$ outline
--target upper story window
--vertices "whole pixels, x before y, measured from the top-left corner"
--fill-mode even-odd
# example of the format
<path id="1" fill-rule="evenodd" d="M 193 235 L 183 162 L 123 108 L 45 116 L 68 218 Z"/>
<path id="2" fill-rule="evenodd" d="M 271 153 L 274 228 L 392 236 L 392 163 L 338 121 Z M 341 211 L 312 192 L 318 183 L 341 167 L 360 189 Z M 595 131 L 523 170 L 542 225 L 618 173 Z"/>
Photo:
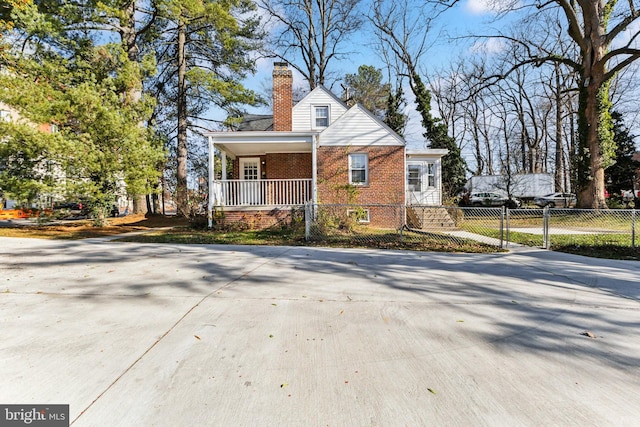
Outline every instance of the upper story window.
<path id="1" fill-rule="evenodd" d="M 329 126 L 329 106 L 314 106 L 314 128 L 325 128 Z"/>
<path id="2" fill-rule="evenodd" d="M 11 115 L 9 111 L 5 110 L 0 110 L 0 120 L 8 122 L 9 121 L 11 121 Z"/>
<path id="3" fill-rule="evenodd" d="M 368 155 L 361 153 L 353 153 L 349 155 L 349 183 L 355 185 L 368 185 Z"/>

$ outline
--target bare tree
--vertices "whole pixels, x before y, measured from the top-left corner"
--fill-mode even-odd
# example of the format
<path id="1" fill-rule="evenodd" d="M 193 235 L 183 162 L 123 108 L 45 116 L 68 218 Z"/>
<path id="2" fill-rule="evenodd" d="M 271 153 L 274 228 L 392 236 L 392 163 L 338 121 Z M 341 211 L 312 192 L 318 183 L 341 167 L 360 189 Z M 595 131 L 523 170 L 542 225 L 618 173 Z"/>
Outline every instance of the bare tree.
<path id="1" fill-rule="evenodd" d="M 578 143 L 574 160 L 579 203 L 580 207 L 605 208 L 604 185 L 604 170 L 612 163 L 615 150 L 609 88 L 613 77 L 640 57 L 640 51 L 637 47 L 640 27 L 636 26 L 640 13 L 634 0 L 623 2 L 600 0 L 579 1 L 569 0 L 555 0 L 523 6 L 520 1 L 503 2 L 509 10 L 520 13 L 529 10 L 522 23 L 545 22 L 545 17 L 551 15 L 558 18 L 575 48 L 569 54 L 557 51 L 549 35 L 548 28 L 523 33 L 501 34 L 496 36 L 521 47 L 522 60 L 494 77 L 499 78 L 527 64 L 559 63 L 569 67 L 578 77 L 579 106 L 578 111 Z"/>
<path id="2" fill-rule="evenodd" d="M 396 2 L 389 2 L 382 0 L 374 0 L 369 18 L 375 30 L 382 56 L 389 60 L 388 66 L 395 68 L 397 77 L 406 77 L 415 97 L 416 109 L 421 116 L 421 120 L 427 145 L 433 148 L 445 148 L 450 152 L 442 158 L 442 183 L 445 196 L 454 196 L 465 185 L 466 165 L 456 141 L 449 135 L 447 127 L 440 119 L 433 116 L 431 112 L 431 93 L 423 81 L 424 70 L 421 61 L 428 49 L 438 38 L 431 37 L 431 32 L 440 15 L 447 7 L 437 2 L 423 2 L 407 0 Z"/>
<path id="3" fill-rule="evenodd" d="M 311 90 L 318 85 L 324 85 L 329 75 L 329 66 L 332 61 L 346 56 L 349 52 L 345 50 L 345 46 L 351 36 L 361 28 L 363 22 L 359 8 L 360 0 L 261 0 L 257 3 L 270 16 L 274 31 L 274 36 L 271 42 L 270 55 L 290 63 L 292 67 L 302 74 L 307 81 Z"/>

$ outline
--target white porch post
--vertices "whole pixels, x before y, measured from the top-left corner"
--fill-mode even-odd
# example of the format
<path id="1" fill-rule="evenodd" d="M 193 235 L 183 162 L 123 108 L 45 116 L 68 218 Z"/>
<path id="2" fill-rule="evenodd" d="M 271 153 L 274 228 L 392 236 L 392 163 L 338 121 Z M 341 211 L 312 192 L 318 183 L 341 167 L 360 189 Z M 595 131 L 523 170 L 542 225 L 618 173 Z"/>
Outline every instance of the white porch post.
<path id="1" fill-rule="evenodd" d="M 314 134 L 312 137 L 312 202 L 314 206 L 314 213 L 315 211 L 315 206 L 317 203 L 317 146 L 316 148 L 317 140 L 317 135 Z"/>
<path id="2" fill-rule="evenodd" d="M 208 138 L 209 145 L 208 170 L 208 208 L 207 212 L 208 224 L 208 228 L 212 228 L 213 223 L 213 219 L 212 215 L 214 199 L 214 192 L 213 185 L 215 173 L 214 165 L 215 147 L 213 139 L 210 135 Z"/>
<path id="3" fill-rule="evenodd" d="M 221 170 L 222 174 L 221 179 L 223 181 L 227 179 L 227 159 L 226 152 L 221 150 Z"/>

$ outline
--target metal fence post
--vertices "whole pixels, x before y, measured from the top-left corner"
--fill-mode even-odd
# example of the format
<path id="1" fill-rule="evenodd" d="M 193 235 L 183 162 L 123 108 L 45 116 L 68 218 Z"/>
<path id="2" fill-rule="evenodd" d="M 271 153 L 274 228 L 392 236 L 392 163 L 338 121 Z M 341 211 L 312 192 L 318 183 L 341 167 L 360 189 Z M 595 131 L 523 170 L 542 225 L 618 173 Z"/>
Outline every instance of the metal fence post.
<path id="1" fill-rule="evenodd" d="M 632 236 L 631 234 L 632 249 L 635 249 L 635 225 L 636 211 L 637 210 L 633 209 L 632 214 Z"/>
<path id="2" fill-rule="evenodd" d="M 549 234 L 549 224 L 550 210 L 549 206 L 545 206 L 543 210 L 543 248 L 546 249 L 550 249 Z"/>
<path id="3" fill-rule="evenodd" d="M 510 210 L 507 206 L 506 208 L 506 246 L 508 249 L 510 242 Z"/>
<path id="4" fill-rule="evenodd" d="M 310 239 L 311 225 L 312 218 L 311 207 L 311 202 L 307 202 L 306 201 L 304 210 L 305 214 L 304 216 L 305 218 L 305 241 L 309 241 Z"/>
<path id="5" fill-rule="evenodd" d="M 504 247 L 504 225 L 505 207 L 502 207 L 500 211 L 500 248 L 503 249 Z"/>

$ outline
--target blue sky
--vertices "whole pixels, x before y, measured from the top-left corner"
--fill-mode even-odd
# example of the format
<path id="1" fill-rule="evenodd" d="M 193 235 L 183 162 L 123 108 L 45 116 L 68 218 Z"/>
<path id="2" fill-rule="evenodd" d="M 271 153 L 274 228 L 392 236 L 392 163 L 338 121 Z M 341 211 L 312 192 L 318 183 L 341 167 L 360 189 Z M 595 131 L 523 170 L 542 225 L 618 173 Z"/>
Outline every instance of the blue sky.
<path id="1" fill-rule="evenodd" d="M 423 65 L 426 69 L 427 74 L 433 74 L 469 51 L 469 43 L 451 41 L 451 37 L 461 36 L 474 31 L 478 34 L 492 15 L 491 10 L 487 5 L 490 0 L 465 0 L 439 17 L 438 26 L 431 31 L 433 43 L 423 58 Z M 376 52 L 369 35 L 371 30 L 367 23 L 364 31 L 356 38 L 352 38 L 350 45 L 345 45 L 344 50 L 353 52 L 345 59 L 331 63 L 331 71 L 343 77 L 346 73 L 355 73 L 360 65 L 373 65 L 383 70 L 386 79 L 385 65 Z M 413 148 L 422 148 L 424 141 L 419 119 L 416 115 L 409 88 L 404 88 L 408 103 L 407 108 L 410 118 L 405 136 L 409 145 Z M 243 82 L 247 87 L 262 93 L 271 86 L 272 59 L 258 60 L 258 72 Z M 294 72 L 294 85 L 307 86 L 302 77 Z M 250 110 L 252 112 L 266 114 L 270 113 L 270 107 L 262 107 Z M 339 96 L 341 88 L 338 81 L 332 89 Z"/>

